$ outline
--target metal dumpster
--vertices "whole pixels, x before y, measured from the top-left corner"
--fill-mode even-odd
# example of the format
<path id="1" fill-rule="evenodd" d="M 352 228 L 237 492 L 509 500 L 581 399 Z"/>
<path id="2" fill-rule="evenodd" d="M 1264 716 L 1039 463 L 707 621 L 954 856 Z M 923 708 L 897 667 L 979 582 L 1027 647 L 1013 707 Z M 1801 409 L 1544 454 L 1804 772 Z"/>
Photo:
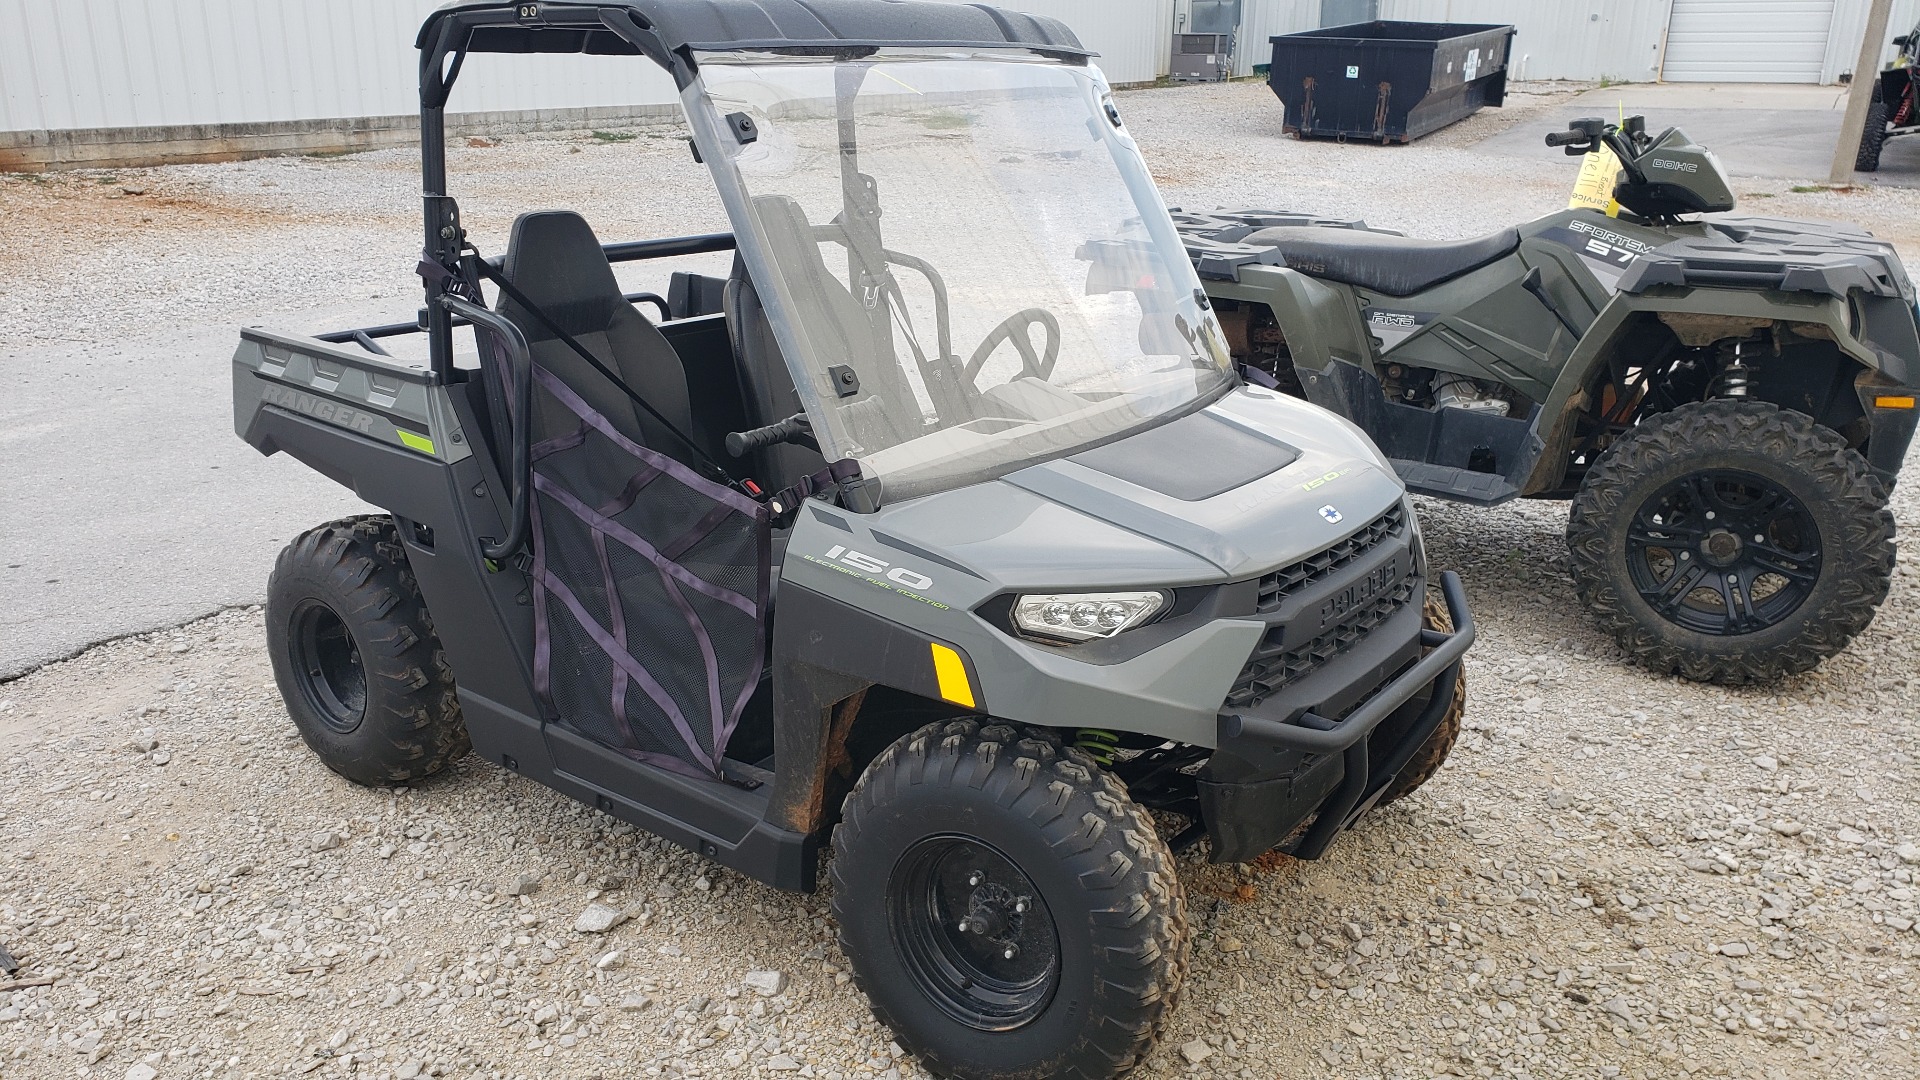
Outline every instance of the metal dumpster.
<path id="1" fill-rule="evenodd" d="M 1483 107 L 1503 104 L 1508 57 L 1515 29 L 1512 25 L 1410 22 L 1380 20 L 1273 37 L 1269 84 L 1285 106 L 1284 129 L 1301 137 L 1324 136 L 1406 143 L 1463 118 Z"/>

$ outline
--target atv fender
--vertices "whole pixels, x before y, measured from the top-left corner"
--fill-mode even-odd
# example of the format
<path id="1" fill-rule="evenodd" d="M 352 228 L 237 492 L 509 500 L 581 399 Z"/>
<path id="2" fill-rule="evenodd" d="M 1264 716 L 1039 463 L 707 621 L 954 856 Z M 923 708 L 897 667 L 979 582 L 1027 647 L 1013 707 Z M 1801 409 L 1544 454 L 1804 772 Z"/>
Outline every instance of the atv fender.
<path id="1" fill-rule="evenodd" d="M 1543 406 L 1542 417 L 1561 417 L 1574 397 L 1590 390 L 1622 348 L 1631 325 L 1639 318 L 1657 318 L 1663 314 L 1702 315 L 1758 323 L 1785 322 L 1816 329 L 1813 336 L 1832 338 L 1841 353 L 1867 371 L 1879 370 L 1889 361 L 1898 362 L 1898 358 L 1872 348 L 1849 333 L 1849 305 L 1844 298 L 1818 294 L 1734 289 L 1661 289 L 1659 293 L 1617 294 L 1583 335 Z"/>
<path id="2" fill-rule="evenodd" d="M 1278 266 L 1250 265 L 1240 268 L 1237 282 L 1218 281 L 1209 291 L 1211 296 L 1269 306 L 1284 334 L 1293 365 L 1300 371 L 1323 371 L 1334 361 L 1345 361 L 1371 373 L 1374 369 L 1370 340 L 1348 287 L 1325 284 L 1297 271 Z"/>
<path id="3" fill-rule="evenodd" d="M 531 683 L 532 622 L 522 576 L 487 564 L 478 548 L 451 542 L 457 536 L 504 536 L 504 487 L 487 455 L 474 455 L 466 431 L 478 429 L 464 402 L 423 365 L 334 346 L 314 339 L 248 328 L 234 358 L 235 427 L 244 440 L 266 455 L 285 452 L 395 517 L 410 568 L 432 601 L 436 629 L 456 674 L 475 745 L 488 758 L 545 756 L 537 736 L 485 722 L 488 714 L 538 716 Z"/>
<path id="4" fill-rule="evenodd" d="M 1880 74 L 1882 100 L 1887 103 L 1888 112 L 1890 116 L 1898 111 L 1898 104 L 1903 101 L 1913 80 L 1914 68 L 1902 66 L 1885 69 Z"/>

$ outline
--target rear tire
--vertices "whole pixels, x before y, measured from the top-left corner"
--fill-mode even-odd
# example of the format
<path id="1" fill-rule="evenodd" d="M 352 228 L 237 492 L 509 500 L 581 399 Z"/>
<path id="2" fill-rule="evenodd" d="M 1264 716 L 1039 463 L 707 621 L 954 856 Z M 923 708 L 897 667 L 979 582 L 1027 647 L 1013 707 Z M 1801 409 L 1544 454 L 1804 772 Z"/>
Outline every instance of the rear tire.
<path id="1" fill-rule="evenodd" d="M 1720 400 L 1690 404 L 1643 420 L 1606 451 L 1584 481 L 1573 502 L 1567 534 L 1575 584 L 1582 599 L 1633 658 L 1658 673 L 1731 684 L 1769 681 L 1808 670 L 1840 650 L 1869 623 L 1889 590 L 1895 559 L 1894 524 L 1885 487 L 1839 435 L 1805 415 L 1759 401 Z"/>
<path id="2" fill-rule="evenodd" d="M 1862 172 L 1877 172 L 1887 133 L 1888 105 L 1884 100 L 1880 86 L 1876 84 L 1868 110 L 1861 140 L 1856 159 L 1856 170 Z"/>
<path id="3" fill-rule="evenodd" d="M 1183 889 L 1149 815 L 1130 799 L 1123 785 L 1078 749 L 1064 748 L 1050 733 L 956 719 L 929 725 L 893 743 L 870 765 L 847 798 L 834 838 L 833 905 L 841 945 L 878 1018 L 936 1075 L 966 1078 L 1025 1076 L 1102 1080 L 1130 1070 L 1149 1050 L 1185 979 L 1189 948 Z"/>
<path id="4" fill-rule="evenodd" d="M 283 700 L 300 734 L 325 765 L 351 781 L 370 786 L 409 783 L 436 773 L 471 749 L 449 669 L 392 520 L 384 516 L 360 516 L 329 523 L 300 535 L 281 552 L 270 579 L 265 614 L 269 654 Z"/>

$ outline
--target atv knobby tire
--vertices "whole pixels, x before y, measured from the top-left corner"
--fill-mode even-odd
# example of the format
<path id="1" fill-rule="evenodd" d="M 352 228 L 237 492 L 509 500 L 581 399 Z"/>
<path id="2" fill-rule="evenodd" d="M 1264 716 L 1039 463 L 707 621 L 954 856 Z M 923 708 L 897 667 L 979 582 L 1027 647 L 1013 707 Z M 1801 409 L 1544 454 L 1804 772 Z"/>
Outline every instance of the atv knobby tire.
<path id="1" fill-rule="evenodd" d="M 1895 560 L 1894 524 L 1885 487 L 1841 437 L 1805 415 L 1758 401 L 1718 400 L 1686 405 L 1641 421 L 1602 455 L 1573 499 L 1567 535 L 1575 585 L 1582 600 L 1636 661 L 1659 673 L 1730 684 L 1770 681 L 1810 669 L 1837 652 L 1869 624 L 1888 592 Z M 1707 475 L 1753 477 L 1794 501 L 1797 513 L 1816 530 L 1817 566 L 1799 604 L 1761 628 L 1730 633 L 1699 632 L 1660 614 L 1636 586 L 1628 565 L 1629 533 L 1641 508 L 1664 489 Z M 1749 589 L 1747 607 L 1757 603 Z"/>
<path id="2" fill-rule="evenodd" d="M 300 734 L 325 765 L 350 780 L 365 785 L 407 784 L 435 773 L 470 750 L 450 670 L 390 517 L 360 516 L 325 524 L 300 535 L 281 552 L 270 578 L 265 613 L 268 650 L 280 692 Z"/>
<path id="3" fill-rule="evenodd" d="M 903 1045 L 937 1075 L 966 1078 L 1033 1077 L 1096 1080 L 1126 1072 L 1148 1053 L 1183 984 L 1190 953 L 1184 895 L 1170 854 L 1148 814 L 1131 800 L 1124 786 L 1085 754 L 1045 732 L 965 719 L 930 724 L 894 742 L 871 763 L 845 801 L 831 871 L 839 942 L 876 1014 Z M 956 917 L 942 898 L 972 888 L 966 902 L 995 920 L 1022 911 L 1021 942 L 1042 945 L 1049 925 L 1055 950 L 1051 986 L 998 1020 L 970 1018 L 967 996 L 1017 985 L 991 964 L 952 963 L 969 955 L 965 920 L 953 935 L 939 935 Z M 919 887 L 928 851 L 951 851 L 926 889 Z M 989 909 L 995 894 L 1025 896 L 1027 905 Z M 1041 961 L 1030 948 L 1015 961 Z"/>
<path id="4" fill-rule="evenodd" d="M 1876 82 L 1866 117 L 1865 124 L 1856 158 L 1855 170 L 1863 172 L 1877 172 L 1887 135 L 1888 103 L 1884 100 L 1881 86 Z"/>
<path id="5" fill-rule="evenodd" d="M 1457 671 L 1451 704 L 1434 731 L 1398 774 L 1379 801 L 1379 805 L 1383 806 L 1401 799 L 1421 786 L 1435 774 L 1447 758 L 1459 735 L 1466 706 L 1466 683 L 1463 664 Z M 1424 618 L 1426 628 L 1451 633 L 1453 627 L 1445 605 L 1430 595 L 1425 601 Z"/>

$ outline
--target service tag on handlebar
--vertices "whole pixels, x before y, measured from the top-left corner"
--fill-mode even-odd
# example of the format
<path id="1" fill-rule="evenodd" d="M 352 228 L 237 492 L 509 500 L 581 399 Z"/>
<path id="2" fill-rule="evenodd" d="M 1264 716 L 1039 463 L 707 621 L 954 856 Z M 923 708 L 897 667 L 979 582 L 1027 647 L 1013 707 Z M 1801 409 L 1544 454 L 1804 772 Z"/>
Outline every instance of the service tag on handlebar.
<path id="1" fill-rule="evenodd" d="M 1600 209 L 1610 217 L 1617 217 L 1622 207 L 1613 197 L 1622 169 L 1619 159 L 1610 148 L 1601 144 L 1585 155 L 1568 204 L 1570 209 Z"/>

